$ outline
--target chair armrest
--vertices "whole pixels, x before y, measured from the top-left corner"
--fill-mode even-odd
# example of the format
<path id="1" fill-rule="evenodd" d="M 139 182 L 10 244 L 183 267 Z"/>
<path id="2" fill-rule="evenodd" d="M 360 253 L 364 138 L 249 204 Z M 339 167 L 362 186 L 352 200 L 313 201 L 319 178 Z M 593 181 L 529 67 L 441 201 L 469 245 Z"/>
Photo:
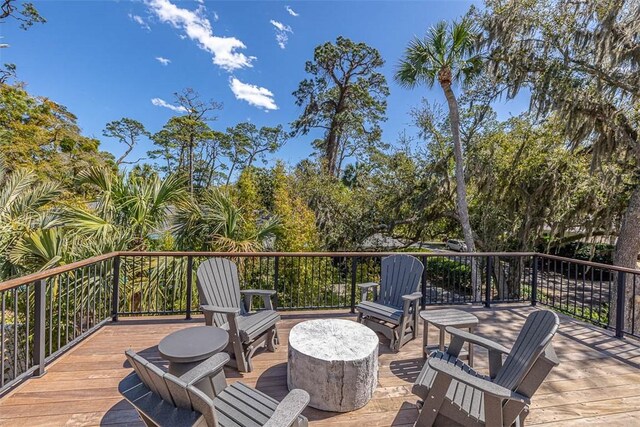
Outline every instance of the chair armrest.
<path id="1" fill-rule="evenodd" d="M 298 418 L 309 402 L 310 398 L 306 391 L 299 389 L 295 389 L 290 391 L 284 399 L 279 403 L 271 417 L 264 425 L 264 427 L 289 427 L 295 424 Z"/>
<path id="2" fill-rule="evenodd" d="M 276 290 L 272 290 L 264 289 L 266 290 L 258 289 L 248 289 L 242 290 L 241 288 L 240 293 L 245 294 L 259 295 L 263 295 L 272 296 L 276 294 Z"/>
<path id="3" fill-rule="evenodd" d="M 511 351 L 503 346 L 488 339 L 479 336 L 472 333 L 461 330 L 451 326 L 449 326 L 444 329 L 454 338 L 456 337 L 466 342 L 478 345 L 485 348 L 485 349 L 498 352 L 502 354 L 507 354 Z"/>
<path id="4" fill-rule="evenodd" d="M 449 326 L 444 329 L 452 336 L 451 342 L 447 350 L 448 353 L 456 357 L 458 357 L 465 342 L 468 342 L 472 345 L 478 345 L 488 350 L 489 356 L 489 372 L 492 379 L 496 377 L 499 371 L 502 367 L 503 360 L 502 356 L 509 353 L 509 349 L 499 344 L 487 339 L 465 331 Z"/>
<path id="5" fill-rule="evenodd" d="M 217 313 L 226 314 L 228 323 L 232 321 L 230 320 L 233 319 L 240 313 L 240 308 L 228 307 L 221 307 L 210 305 L 201 305 L 200 308 L 203 312 L 205 317 L 205 324 L 208 326 L 213 326 L 213 315 Z M 221 325 L 214 325 L 217 326 L 223 326 Z"/>
<path id="6" fill-rule="evenodd" d="M 440 375 L 443 374 L 457 381 L 470 386 L 489 395 L 500 399 L 517 401 L 526 404 L 530 404 L 530 399 L 518 393 L 512 391 L 500 385 L 479 377 L 474 376 L 454 365 L 441 359 L 431 358 L 428 361 L 429 367 L 435 371 Z"/>
<path id="7" fill-rule="evenodd" d="M 202 305 L 201 304 L 200 309 L 205 312 L 215 313 L 228 314 L 237 314 L 241 313 L 239 308 L 229 307 L 221 307 L 209 305 Z"/>
<path id="8" fill-rule="evenodd" d="M 361 294 L 361 301 L 366 301 L 367 299 L 368 292 L 371 288 L 373 291 L 373 301 L 376 301 L 378 297 L 378 291 L 379 283 L 373 282 L 368 282 L 364 283 L 360 283 L 356 285 L 360 288 Z"/>
<path id="9" fill-rule="evenodd" d="M 203 379 L 211 376 L 221 371 L 230 360 L 230 356 L 226 353 L 222 352 L 210 357 L 178 378 L 180 379 L 189 385 L 194 384 Z"/>
<path id="10" fill-rule="evenodd" d="M 255 295 L 261 296 L 263 300 L 265 308 L 269 310 L 274 310 L 273 305 L 271 297 L 277 294 L 275 290 L 247 289 L 244 290 L 240 290 L 240 294 L 244 294 L 244 300 L 245 308 L 247 312 L 251 312 L 252 307 L 252 297 Z"/>
<path id="11" fill-rule="evenodd" d="M 403 295 L 402 298 L 405 301 L 414 301 L 418 300 L 422 297 L 422 293 L 420 292 L 414 292 L 414 293 L 406 295 Z"/>

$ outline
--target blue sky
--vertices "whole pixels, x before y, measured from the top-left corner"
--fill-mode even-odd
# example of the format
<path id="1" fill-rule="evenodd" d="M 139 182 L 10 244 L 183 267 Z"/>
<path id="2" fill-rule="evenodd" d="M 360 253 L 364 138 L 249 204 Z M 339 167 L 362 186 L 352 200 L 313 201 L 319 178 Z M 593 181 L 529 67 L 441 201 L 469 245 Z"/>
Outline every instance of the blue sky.
<path id="1" fill-rule="evenodd" d="M 258 126 L 283 124 L 286 128 L 301 113 L 291 94 L 305 77 L 304 63 L 312 58 L 314 47 L 341 35 L 376 47 L 387 61 L 382 71 L 387 77 L 391 93 L 388 99 L 388 121 L 383 124 L 383 139 L 391 144 L 405 128 L 409 134 L 414 134 L 408 113 L 424 96 L 432 101 L 445 102 L 439 89 L 420 88 L 412 91 L 398 87 L 392 80 L 394 68 L 409 40 L 416 35 L 422 36 L 429 27 L 440 20 L 451 20 L 462 16 L 474 1 L 322 1 L 180 1 L 176 0 L 114 1 L 51 1 L 32 2 L 48 22 L 22 32 L 15 23 L 2 24 L 2 43 L 10 44 L 10 48 L 0 49 L 1 61 L 16 63 L 19 79 L 26 82 L 30 93 L 47 97 L 66 106 L 75 114 L 84 133 L 103 140 L 102 148 L 117 155 L 123 151 L 117 143 L 102 136 L 102 130 L 108 121 L 129 117 L 139 120 L 152 132 L 158 131 L 169 118 L 178 113 L 166 106 L 174 104 L 173 93 L 187 87 L 195 89 L 205 99 L 213 99 L 225 105 L 212 127 L 221 130 L 242 121 L 250 120 Z M 312 135 L 289 141 L 276 156 L 292 164 L 310 155 Z M 526 105 L 521 100 L 495 106 L 501 119 L 519 113 Z M 145 140 L 130 157 L 144 157 L 152 144 Z"/>

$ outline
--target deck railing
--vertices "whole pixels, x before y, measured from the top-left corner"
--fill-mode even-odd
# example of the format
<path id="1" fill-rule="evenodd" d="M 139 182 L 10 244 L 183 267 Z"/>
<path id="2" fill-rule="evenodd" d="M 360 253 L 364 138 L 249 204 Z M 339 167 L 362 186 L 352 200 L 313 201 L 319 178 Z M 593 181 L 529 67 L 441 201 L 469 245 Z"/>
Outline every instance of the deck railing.
<path id="1" fill-rule="evenodd" d="M 276 289 L 278 310 L 331 309 L 340 308 L 354 310 L 360 299 L 357 283 L 379 281 L 381 259 L 390 253 L 273 253 L 159 252 L 115 252 L 0 283 L 0 373 L 0 395 L 30 376 L 43 374 L 46 364 L 104 324 L 121 316 L 160 315 L 184 315 L 188 320 L 199 308 L 195 274 L 201 261 L 214 257 L 225 257 L 237 262 L 242 288 Z M 613 324 L 617 336 L 638 335 L 635 324 L 640 315 L 635 312 L 625 313 L 625 298 L 635 299 L 640 281 L 640 271 L 537 253 L 422 253 L 413 253 L 425 266 L 421 281 L 422 305 L 482 304 L 488 307 L 494 303 L 527 302 L 544 305 L 577 318 L 608 328 Z"/>

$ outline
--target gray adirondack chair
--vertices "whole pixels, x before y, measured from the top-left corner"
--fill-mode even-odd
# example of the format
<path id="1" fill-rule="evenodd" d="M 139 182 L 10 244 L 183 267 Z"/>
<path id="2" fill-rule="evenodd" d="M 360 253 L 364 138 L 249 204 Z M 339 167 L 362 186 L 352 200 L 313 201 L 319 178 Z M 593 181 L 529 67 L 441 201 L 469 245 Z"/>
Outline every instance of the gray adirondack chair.
<path id="1" fill-rule="evenodd" d="M 547 310 L 540 310 L 529 315 L 511 350 L 484 338 L 450 327 L 445 329 L 451 334 L 452 340 L 447 352 L 436 351 L 431 354 L 412 388 L 413 393 L 423 399 L 424 404 L 415 426 L 422 427 L 436 425 L 457 426 L 522 426 L 529 411 L 530 399 L 552 369 L 559 364 L 551 343 L 559 324 L 559 320 L 556 314 Z M 457 357 L 465 342 L 484 347 L 489 351 L 489 377 L 482 374 L 460 361 Z M 503 354 L 507 356 L 503 364 Z"/>
<path id="2" fill-rule="evenodd" d="M 233 354 L 233 362 L 241 372 L 251 372 L 253 368 L 251 360 L 253 355 L 257 349 L 264 347 L 273 352 L 279 343 L 276 325 L 280 318 L 279 314 L 273 309 L 271 298 L 276 292 L 272 290 L 241 290 L 238 275 L 237 266 L 232 261 L 221 258 L 214 258 L 204 261 L 197 270 L 197 284 L 201 309 L 204 313 L 206 325 L 212 325 L 228 330 L 230 338 L 226 351 Z M 254 295 L 258 295 L 263 298 L 265 309 L 256 312 L 252 312 L 251 302 Z"/>
<path id="3" fill-rule="evenodd" d="M 119 383 L 119 391 L 124 398 L 131 403 L 147 426 L 164 426 L 179 427 L 186 426 L 231 427 L 267 426 L 274 427 L 306 427 L 309 421 L 301 414 L 309 401 L 309 396 L 304 390 L 292 389 L 281 403 L 263 393 L 238 382 L 227 385 L 223 367 L 230 359 L 228 354 L 220 353 L 213 356 L 180 377 L 165 372 L 129 349 L 125 354 L 134 371 Z M 197 386 L 203 382 L 209 382 L 214 392 L 214 396 L 209 396 Z"/>
<path id="4" fill-rule="evenodd" d="M 390 339 L 390 349 L 396 353 L 406 343 L 417 336 L 418 320 L 418 303 L 422 295 L 418 290 L 424 266 L 417 258 L 407 255 L 393 255 L 383 258 L 381 268 L 381 283 L 359 283 L 361 291 L 361 303 L 355 308 L 359 311 L 358 320 L 373 330 L 380 332 Z M 373 301 L 367 301 L 368 290 L 373 290 Z"/>

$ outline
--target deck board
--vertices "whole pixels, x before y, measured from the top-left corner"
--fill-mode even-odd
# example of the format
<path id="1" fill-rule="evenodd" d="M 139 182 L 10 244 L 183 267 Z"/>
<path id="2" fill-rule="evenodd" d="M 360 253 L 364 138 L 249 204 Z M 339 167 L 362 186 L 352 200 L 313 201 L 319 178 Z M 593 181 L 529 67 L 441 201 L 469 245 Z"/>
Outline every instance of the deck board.
<path id="1" fill-rule="evenodd" d="M 203 319 L 188 321 L 176 317 L 123 319 L 115 324 L 108 324 L 48 366 L 46 376 L 27 381 L 0 400 L 0 426 L 69 425 L 73 426 L 116 425 L 142 425 L 132 407 L 118 396 L 117 384 L 132 370 L 125 365 L 124 349 L 132 348 L 162 367 L 167 367 L 157 352 L 157 344 L 161 338 L 176 330 L 201 324 Z M 561 327 L 553 342 L 561 364 L 548 377 L 534 398 L 527 425 L 596 425 L 619 426 L 640 425 L 640 343 L 632 339 L 620 340 L 600 328 L 561 316 Z M 411 393 L 411 385 L 422 366 L 421 337 L 405 346 L 399 354 L 389 352 L 386 340 L 381 339 L 379 385 L 371 402 L 361 409 L 345 414 L 328 413 L 310 408 L 304 411 L 313 426 L 411 426 L 416 419 L 415 398 Z M 226 369 L 229 382 L 240 380 L 263 391 L 277 399 L 282 399 L 286 393 L 286 365 L 288 333 L 296 323 L 312 318 L 327 317 L 356 318 L 345 311 L 317 311 L 309 312 L 283 313 L 279 329 L 282 344 L 275 353 L 263 352 L 254 357 L 255 372 L 242 375 L 231 369 Z M 491 308 L 463 307 L 479 317 L 478 333 L 510 347 L 526 316 L 535 308 L 519 305 Z M 476 368 L 487 369 L 486 354 L 480 350 L 476 354 Z M 437 330 L 430 328 L 430 343 L 437 342 Z"/>

